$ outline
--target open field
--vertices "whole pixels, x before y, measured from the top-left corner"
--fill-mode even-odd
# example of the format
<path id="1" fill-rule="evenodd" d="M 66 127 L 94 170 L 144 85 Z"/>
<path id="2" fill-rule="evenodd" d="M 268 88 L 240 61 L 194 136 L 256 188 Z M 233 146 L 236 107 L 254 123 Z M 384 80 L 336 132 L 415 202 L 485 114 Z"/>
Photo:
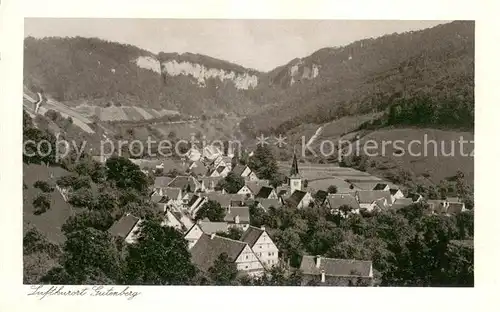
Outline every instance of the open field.
<path id="1" fill-rule="evenodd" d="M 339 167 L 335 165 L 327 164 L 299 164 L 299 171 L 303 179 L 308 180 L 308 188 L 315 190 L 326 190 L 331 185 L 335 185 L 339 189 L 348 189 L 352 183 L 355 190 L 361 189 L 370 190 L 378 183 L 385 181 L 380 178 L 352 168 L 343 167 Z M 291 166 L 291 162 L 279 162 L 279 168 L 282 173 L 288 175 Z"/>
<path id="2" fill-rule="evenodd" d="M 397 140 L 404 140 L 404 146 L 404 153 L 397 154 L 393 145 L 387 145 L 384 155 L 369 157 L 378 164 L 373 168 L 369 168 L 370 171 L 378 176 L 384 176 L 384 171 L 391 167 L 395 166 L 409 170 L 417 177 L 424 176 L 433 183 L 436 184 L 443 180 L 454 176 L 459 171 L 463 172 L 466 180 L 473 185 L 474 179 L 474 157 L 468 155 L 474 151 L 474 134 L 470 132 L 449 131 L 432 129 L 414 129 L 406 128 L 404 129 L 386 129 L 375 131 L 361 138 L 361 145 L 368 140 L 373 140 L 377 142 L 393 142 Z M 463 143 L 463 154 L 461 156 L 459 140 L 462 139 L 470 143 Z M 454 149 L 454 156 L 448 156 L 446 155 Z M 409 143 L 413 140 L 422 144 L 415 143 L 409 147 Z M 416 155 L 421 154 L 420 156 L 414 156 L 410 155 L 410 147 L 412 154 Z M 436 142 L 437 150 L 435 147 L 432 141 Z M 427 147 L 427 153 L 425 150 L 425 144 Z"/>
<path id="3" fill-rule="evenodd" d="M 63 198 L 59 191 L 56 189 L 50 193 L 51 202 L 50 209 L 40 215 L 35 215 L 34 210 L 33 201 L 42 191 L 32 185 L 38 181 L 46 181 L 50 183 L 54 186 L 56 178 L 69 174 L 66 170 L 58 167 L 48 167 L 41 165 L 29 165 L 23 164 L 23 182 L 25 186 L 23 190 L 23 216 L 25 223 L 34 226 L 50 240 L 55 243 L 61 243 L 66 239 L 61 230 L 62 225 L 66 222 L 67 218 L 74 215 L 75 211 Z M 49 177 L 52 173 L 53 178 Z M 28 229 L 25 227 L 25 231 Z"/>

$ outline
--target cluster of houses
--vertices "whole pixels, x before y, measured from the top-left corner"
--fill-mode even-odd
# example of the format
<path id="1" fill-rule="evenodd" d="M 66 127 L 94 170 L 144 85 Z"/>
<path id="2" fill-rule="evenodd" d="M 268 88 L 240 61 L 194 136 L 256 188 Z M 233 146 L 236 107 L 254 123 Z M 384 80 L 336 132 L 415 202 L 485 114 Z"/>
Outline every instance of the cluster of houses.
<path id="1" fill-rule="evenodd" d="M 257 228 L 250 225 L 250 205 L 255 204 L 266 212 L 273 207 L 277 209 L 306 209 L 314 205 L 326 206 L 333 213 L 347 217 L 351 214 L 363 211 L 377 211 L 389 209 L 398 209 L 424 200 L 419 194 L 410 194 L 406 197 L 399 188 L 386 183 L 378 183 L 371 190 L 354 189 L 338 190 L 333 194 L 321 190 L 313 194 L 305 185 L 300 175 L 296 156 L 294 155 L 291 171 L 286 185 L 273 188 L 267 180 L 262 180 L 246 165 L 234 164 L 232 157 L 211 151 L 210 156 L 195 157 L 186 164 L 186 173 L 172 178 L 164 176 L 156 178 L 150 199 L 156 203 L 159 211 L 163 216 L 163 225 L 174 227 L 183 233 L 192 256 L 192 260 L 200 270 L 207 271 L 222 253 L 226 253 L 237 266 L 238 271 L 251 275 L 259 275 L 269 268 L 280 264 L 279 250 L 264 227 Z M 373 280 L 372 262 L 347 259 L 333 259 L 316 256 L 303 256 L 301 267 L 305 284 L 315 281 L 327 285 L 349 285 L 362 283 L 369 285 Z M 131 215 L 125 215 L 112 226 L 109 231 L 113 235 L 123 237 L 127 243 L 134 243 L 141 220 Z M 452 214 L 465 210 L 464 204 L 457 198 L 449 198 L 445 200 L 426 200 L 431 213 Z M 225 211 L 224 221 L 213 222 L 207 219 L 195 221 L 196 214 L 203 205 L 210 200 L 218 202 Z M 218 184 L 231 172 L 242 177 L 246 183 L 234 194 L 229 194 Z M 228 233 L 231 228 L 240 229 L 243 233 L 240 239 L 236 240 L 221 236 L 221 233 Z"/>

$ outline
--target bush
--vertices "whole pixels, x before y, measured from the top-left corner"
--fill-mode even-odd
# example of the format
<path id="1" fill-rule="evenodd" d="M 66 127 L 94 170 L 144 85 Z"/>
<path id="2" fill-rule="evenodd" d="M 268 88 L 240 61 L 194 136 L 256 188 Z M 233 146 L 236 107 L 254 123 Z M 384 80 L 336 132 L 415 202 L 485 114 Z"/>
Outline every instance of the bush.
<path id="1" fill-rule="evenodd" d="M 38 180 L 40 181 L 36 181 L 33 186 L 36 188 L 39 188 L 42 192 L 49 193 L 53 191 L 54 189 L 55 188 L 48 183 L 49 182 Z"/>
<path id="2" fill-rule="evenodd" d="M 50 209 L 50 196 L 45 193 L 43 193 L 39 195 L 33 200 L 33 205 L 35 209 L 34 215 L 39 215 L 45 212 L 49 209 Z"/>

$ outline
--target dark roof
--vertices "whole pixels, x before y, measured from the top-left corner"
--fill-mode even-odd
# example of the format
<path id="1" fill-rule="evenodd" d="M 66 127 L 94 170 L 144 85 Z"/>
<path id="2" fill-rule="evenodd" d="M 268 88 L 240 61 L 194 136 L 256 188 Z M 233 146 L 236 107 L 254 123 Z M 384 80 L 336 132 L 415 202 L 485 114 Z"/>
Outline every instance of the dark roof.
<path id="1" fill-rule="evenodd" d="M 111 235 L 120 237 L 125 238 L 127 237 L 139 220 L 139 218 L 129 214 L 130 215 L 125 215 L 113 224 L 108 231 Z"/>
<path id="2" fill-rule="evenodd" d="M 197 195 L 193 195 L 190 199 L 187 205 L 189 207 L 190 207 L 201 197 Z"/>
<path id="3" fill-rule="evenodd" d="M 331 194 L 327 196 L 327 200 L 329 205 L 331 209 L 337 209 L 344 205 L 349 206 L 354 209 L 359 209 L 360 207 L 355 197 L 349 194 Z"/>
<path id="4" fill-rule="evenodd" d="M 273 191 L 273 188 L 271 187 L 262 186 L 260 189 L 260 190 L 257 195 L 254 196 L 257 198 L 268 198 Z"/>
<path id="5" fill-rule="evenodd" d="M 216 169 L 218 173 L 219 173 L 223 172 L 226 167 L 226 166 L 221 165 L 216 168 L 218 169 Z"/>
<path id="6" fill-rule="evenodd" d="M 464 205 L 463 203 L 453 202 L 449 202 L 448 204 L 448 208 L 447 213 L 452 214 L 457 214 L 461 212 L 464 207 Z"/>
<path id="7" fill-rule="evenodd" d="M 318 190 L 320 191 L 317 191 L 314 197 L 315 197 L 316 202 L 320 205 L 322 205 L 325 201 L 328 195 L 328 192 L 323 190 Z"/>
<path id="8" fill-rule="evenodd" d="M 365 261 L 349 259 L 339 259 L 327 258 L 321 257 L 320 264 L 319 268 L 316 267 L 316 257 L 312 256 L 303 256 L 302 261 L 300 266 L 300 270 L 305 274 L 312 275 L 320 275 L 323 270 L 326 276 L 354 276 L 369 277 L 372 265 L 372 261 Z"/>
<path id="9" fill-rule="evenodd" d="M 246 243 L 252 248 L 259 238 L 264 232 L 264 230 L 253 226 L 249 226 L 249 227 L 243 234 L 240 240 Z"/>
<path id="10" fill-rule="evenodd" d="M 197 188 L 197 184 L 194 178 L 195 177 L 187 176 L 178 176 L 172 180 L 168 185 L 168 187 L 174 187 L 179 188 L 183 190 L 187 190 L 189 185 L 189 191 L 191 192 L 195 192 Z"/>
<path id="11" fill-rule="evenodd" d="M 266 211 L 270 209 L 271 207 L 278 208 L 282 206 L 282 205 L 279 199 L 270 199 L 264 198 L 266 199 L 259 199 L 258 201 Z"/>
<path id="12" fill-rule="evenodd" d="M 383 183 L 379 183 L 372 189 L 375 190 L 384 190 L 388 185 L 389 184 Z"/>
<path id="13" fill-rule="evenodd" d="M 286 201 L 290 204 L 295 207 L 298 206 L 301 201 L 307 193 L 307 192 L 296 190 Z"/>
<path id="14" fill-rule="evenodd" d="M 211 236 L 203 233 L 196 243 L 191 249 L 192 261 L 201 271 L 207 272 L 210 267 L 212 267 L 215 261 L 221 253 L 226 253 L 231 260 L 235 261 L 247 244 L 246 243 L 215 235 Z"/>
<path id="15" fill-rule="evenodd" d="M 237 215 L 239 219 L 239 223 L 249 223 L 250 221 L 250 216 L 249 207 L 232 207 L 226 214 L 225 218 L 224 216 L 224 221 L 232 223 L 235 222 L 235 219 Z"/>
<path id="16" fill-rule="evenodd" d="M 233 168 L 232 172 L 239 176 L 243 175 L 242 174 L 245 170 L 247 166 L 246 165 L 238 164 Z"/>

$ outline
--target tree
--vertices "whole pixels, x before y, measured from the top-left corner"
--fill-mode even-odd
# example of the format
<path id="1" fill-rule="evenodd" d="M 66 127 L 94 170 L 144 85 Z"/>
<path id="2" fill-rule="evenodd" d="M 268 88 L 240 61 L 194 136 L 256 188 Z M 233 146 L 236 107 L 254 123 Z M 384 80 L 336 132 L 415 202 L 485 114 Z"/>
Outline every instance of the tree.
<path id="1" fill-rule="evenodd" d="M 327 190 L 329 194 L 336 194 L 338 190 L 337 186 L 335 185 L 330 185 Z"/>
<path id="2" fill-rule="evenodd" d="M 103 282 L 116 284 L 121 276 L 121 260 L 117 248 L 112 242 L 111 237 L 108 233 L 91 228 L 87 228 L 69 233 L 63 248 L 64 253 L 60 262 L 60 267 L 50 270 L 44 280 L 46 282 L 64 284 L 102 284 Z"/>
<path id="3" fill-rule="evenodd" d="M 257 227 L 261 227 L 265 222 L 268 215 L 262 208 L 259 208 L 257 202 L 253 202 L 249 207 L 250 217 L 250 224 L 253 226 Z"/>
<path id="4" fill-rule="evenodd" d="M 45 212 L 49 209 L 50 209 L 50 197 L 49 195 L 45 193 L 41 193 L 34 199 L 32 203 L 35 209 L 34 214 L 37 215 L 41 214 Z"/>
<path id="5" fill-rule="evenodd" d="M 94 228 L 101 231 L 105 231 L 110 228 L 114 221 L 113 217 L 109 212 L 101 211 L 84 211 L 74 216 L 70 216 L 63 225 L 61 229 L 67 235 L 70 233 L 88 228 Z"/>
<path id="6" fill-rule="evenodd" d="M 95 203 L 93 195 L 91 190 L 87 188 L 81 188 L 74 192 L 71 192 L 69 195 L 68 203 L 76 207 L 83 208 L 93 209 Z"/>
<path id="7" fill-rule="evenodd" d="M 296 269 L 286 270 L 281 266 L 273 266 L 270 270 L 266 271 L 263 275 L 254 279 L 252 285 L 259 286 L 300 286 L 302 281 L 302 275 L 300 270 Z"/>
<path id="8" fill-rule="evenodd" d="M 267 179 L 271 180 L 278 172 L 278 167 L 277 162 L 273 155 L 272 150 L 266 145 L 258 145 L 255 151 L 253 156 L 249 160 L 248 164 L 251 169 L 255 171 L 258 177 L 262 179 Z"/>
<path id="9" fill-rule="evenodd" d="M 235 227 L 230 227 L 227 233 L 225 232 L 218 232 L 216 233 L 218 236 L 225 237 L 235 240 L 240 240 L 241 236 L 243 235 L 243 231 L 239 228 Z"/>
<path id="10" fill-rule="evenodd" d="M 238 192 L 245 184 L 245 181 L 243 177 L 238 175 L 233 172 L 231 172 L 223 179 L 218 187 L 222 189 L 224 189 L 229 193 L 234 194 Z"/>
<path id="11" fill-rule="evenodd" d="M 131 188 L 135 189 L 140 192 L 145 194 L 147 192 L 148 184 L 148 179 L 146 175 L 141 171 L 139 167 L 126 158 L 120 157 L 112 157 L 107 160 L 105 165 L 106 171 L 106 175 L 107 181 L 111 181 L 115 183 L 117 187 L 122 189 Z"/>
<path id="12" fill-rule="evenodd" d="M 39 188 L 41 190 L 45 193 L 49 193 L 53 191 L 54 189 L 54 187 L 47 182 L 46 181 L 38 180 L 40 181 L 36 181 L 33 185 L 35 188 Z"/>
<path id="13" fill-rule="evenodd" d="M 215 261 L 212 267 L 209 268 L 208 272 L 210 278 L 215 285 L 233 285 L 235 282 L 238 273 L 236 264 L 230 259 L 226 253 L 221 253 Z"/>
<path id="14" fill-rule="evenodd" d="M 203 204 L 201 208 L 197 211 L 195 218 L 196 221 L 205 219 L 206 218 L 213 222 L 220 222 L 224 221 L 224 218 L 226 214 L 226 209 L 222 207 L 221 206 L 218 201 L 209 200 Z"/>
<path id="15" fill-rule="evenodd" d="M 104 182 L 106 177 L 105 174 L 106 174 L 104 166 L 102 164 L 92 160 L 93 159 L 88 159 L 77 164 L 74 171 L 79 175 L 82 176 L 89 176 L 94 183 L 102 183 Z"/>
<path id="16" fill-rule="evenodd" d="M 171 227 L 162 227 L 158 221 L 146 220 L 140 226 L 138 238 L 136 243 L 128 246 L 127 250 L 125 282 L 128 284 L 149 285 L 181 285 L 189 283 L 190 280 L 195 277 L 196 270 L 191 261 L 191 255 L 187 248 L 187 242 L 181 233 Z"/>
<path id="17" fill-rule="evenodd" d="M 47 131 L 43 131 L 36 128 L 28 128 L 23 131 L 23 163 L 50 164 L 56 164 L 56 139 L 54 135 Z"/>

